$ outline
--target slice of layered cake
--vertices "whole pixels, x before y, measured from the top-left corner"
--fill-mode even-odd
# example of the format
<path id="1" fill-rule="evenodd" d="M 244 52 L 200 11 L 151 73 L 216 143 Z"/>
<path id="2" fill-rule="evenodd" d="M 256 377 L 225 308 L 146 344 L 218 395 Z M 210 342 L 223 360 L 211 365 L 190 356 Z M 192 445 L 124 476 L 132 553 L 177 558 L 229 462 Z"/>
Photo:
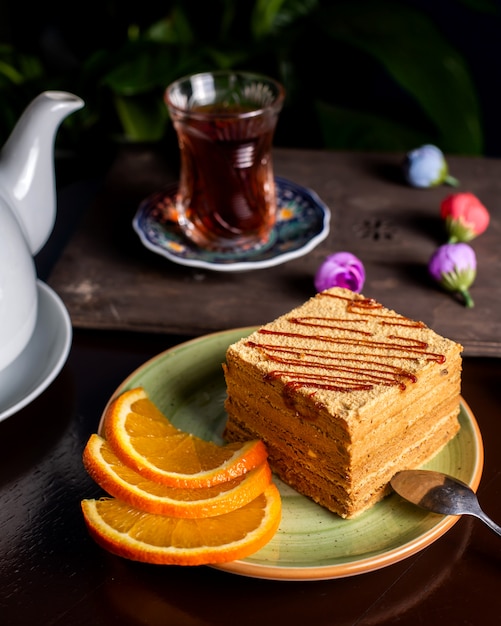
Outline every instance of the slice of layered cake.
<path id="1" fill-rule="evenodd" d="M 459 431 L 459 421 L 462 346 L 435 333 L 421 322 L 411 320 L 386 308 L 374 300 L 344 289 L 334 288 L 318 294 L 300 307 L 266 325 L 228 348 L 224 368 L 227 390 L 226 410 L 228 417 L 225 434 L 228 440 L 261 438 L 267 446 L 272 467 L 283 481 L 321 505 L 345 518 L 351 518 L 366 510 L 388 493 L 390 479 L 399 470 L 418 467 L 436 454 Z"/>

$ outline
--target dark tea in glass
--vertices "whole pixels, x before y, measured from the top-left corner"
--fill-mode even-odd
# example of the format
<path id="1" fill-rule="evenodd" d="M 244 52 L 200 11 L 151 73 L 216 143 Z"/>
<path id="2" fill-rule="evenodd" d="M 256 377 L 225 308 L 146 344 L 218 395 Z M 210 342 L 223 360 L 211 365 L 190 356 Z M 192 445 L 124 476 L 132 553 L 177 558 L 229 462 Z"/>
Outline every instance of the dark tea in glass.
<path id="1" fill-rule="evenodd" d="M 272 157 L 272 143 L 278 117 L 283 104 L 284 91 L 281 85 L 274 80 L 254 74 L 230 72 L 215 72 L 195 75 L 180 79 L 166 89 L 166 102 L 178 137 L 181 159 L 180 181 L 176 201 L 178 223 L 187 237 L 201 247 L 216 250 L 226 251 L 258 249 L 267 243 L 276 220 L 276 201 Z"/>

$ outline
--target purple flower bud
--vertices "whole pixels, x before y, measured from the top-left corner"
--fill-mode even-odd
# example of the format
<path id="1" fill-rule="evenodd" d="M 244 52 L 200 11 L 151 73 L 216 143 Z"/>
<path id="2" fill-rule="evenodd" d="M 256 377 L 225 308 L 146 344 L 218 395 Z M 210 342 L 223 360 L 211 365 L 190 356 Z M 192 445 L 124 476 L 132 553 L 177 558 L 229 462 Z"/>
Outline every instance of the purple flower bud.
<path id="1" fill-rule="evenodd" d="M 428 144 L 407 153 L 403 166 L 404 175 L 407 181 L 411 186 L 421 188 L 429 188 L 445 183 L 456 187 L 459 181 L 448 174 L 448 166 L 441 150 L 434 145 Z"/>
<path id="2" fill-rule="evenodd" d="M 365 280 L 365 270 L 361 261 L 355 256 L 348 252 L 339 252 L 328 256 L 319 268 L 315 276 L 314 282 L 316 290 L 319 292 L 332 287 L 342 287 L 358 293 L 362 290 Z"/>
<path id="3" fill-rule="evenodd" d="M 449 243 L 441 246 L 436 250 L 430 259 L 428 265 L 428 269 L 431 276 L 443 287 L 448 291 L 461 293 L 465 301 L 466 307 L 473 307 L 474 305 L 468 290 L 472 284 L 476 276 L 476 269 L 477 265 L 475 252 L 467 243 Z"/>

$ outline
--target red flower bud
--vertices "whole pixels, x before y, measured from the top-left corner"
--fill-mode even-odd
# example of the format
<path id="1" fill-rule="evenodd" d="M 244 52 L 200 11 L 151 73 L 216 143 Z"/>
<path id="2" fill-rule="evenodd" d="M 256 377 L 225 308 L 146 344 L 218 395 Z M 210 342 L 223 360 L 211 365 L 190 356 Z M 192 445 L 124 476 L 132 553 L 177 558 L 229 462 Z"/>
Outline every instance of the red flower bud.
<path id="1" fill-rule="evenodd" d="M 490 218 L 489 212 L 486 208 L 475 195 L 469 192 L 453 193 L 447 197 L 442 201 L 440 209 L 441 218 L 445 221 L 446 229 L 449 236 L 449 243 L 462 242 L 467 242 L 484 232 L 488 226 Z"/>

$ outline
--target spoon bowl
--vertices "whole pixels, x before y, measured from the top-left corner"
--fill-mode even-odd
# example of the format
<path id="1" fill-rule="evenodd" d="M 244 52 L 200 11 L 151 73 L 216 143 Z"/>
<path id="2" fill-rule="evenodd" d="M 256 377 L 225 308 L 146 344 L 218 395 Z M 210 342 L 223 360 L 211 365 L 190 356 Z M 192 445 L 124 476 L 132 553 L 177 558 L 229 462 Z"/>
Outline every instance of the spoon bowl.
<path id="1" fill-rule="evenodd" d="M 476 517 L 481 520 L 496 533 L 501 536 L 501 527 L 492 521 L 483 511 L 473 490 L 465 483 L 449 475 L 434 471 L 426 470 L 403 470 L 395 474 L 390 482 L 395 492 L 408 501 L 424 509 L 437 513 L 447 515 L 461 515 L 466 514 Z"/>

